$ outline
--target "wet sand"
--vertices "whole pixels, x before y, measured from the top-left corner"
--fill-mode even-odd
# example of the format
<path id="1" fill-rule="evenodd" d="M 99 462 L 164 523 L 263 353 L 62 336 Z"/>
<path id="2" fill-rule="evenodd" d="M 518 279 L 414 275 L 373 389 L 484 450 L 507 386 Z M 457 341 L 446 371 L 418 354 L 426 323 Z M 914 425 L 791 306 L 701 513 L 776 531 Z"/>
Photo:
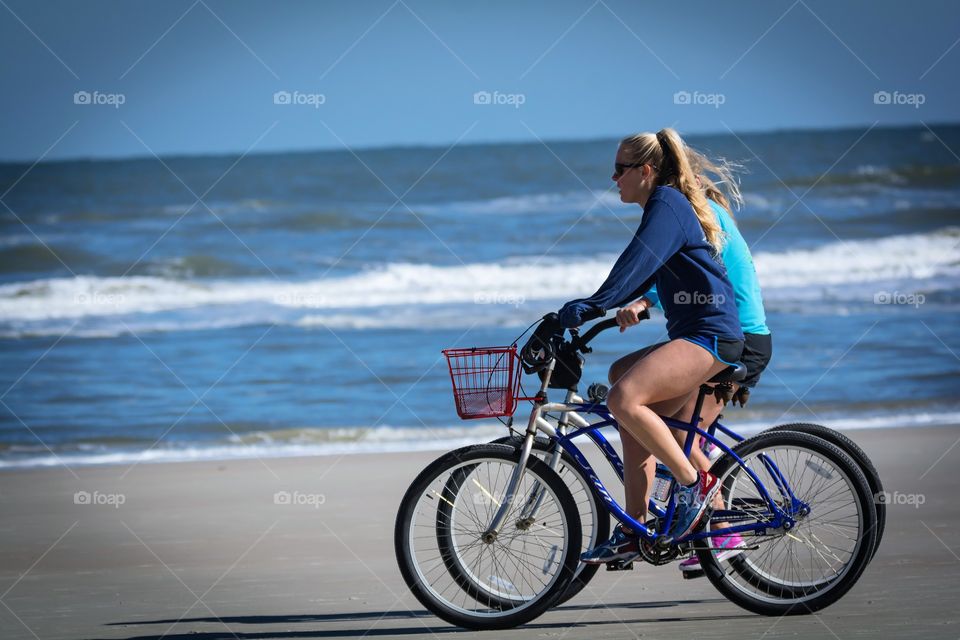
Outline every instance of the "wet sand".
<path id="1" fill-rule="evenodd" d="M 438 452 L 232 461 L 19 470 L 0 472 L 0 638 L 220 639 L 405 637 L 428 638 L 453 633 L 469 638 L 479 634 L 453 628 L 424 610 L 405 589 L 393 555 L 393 524 L 399 500 L 414 477 Z M 674 566 L 640 566 L 632 572 L 599 573 L 589 587 L 569 603 L 516 630 L 485 633 L 484 637 L 549 638 L 831 638 L 960 638 L 960 616 L 955 605 L 960 588 L 960 507 L 957 500 L 960 426 L 896 430 L 862 430 L 847 432 L 872 456 L 887 491 L 902 496 L 889 507 L 887 530 L 880 550 L 857 585 L 840 601 L 814 617 L 766 618 L 749 613 L 724 600 L 705 579 L 684 582 Z"/>

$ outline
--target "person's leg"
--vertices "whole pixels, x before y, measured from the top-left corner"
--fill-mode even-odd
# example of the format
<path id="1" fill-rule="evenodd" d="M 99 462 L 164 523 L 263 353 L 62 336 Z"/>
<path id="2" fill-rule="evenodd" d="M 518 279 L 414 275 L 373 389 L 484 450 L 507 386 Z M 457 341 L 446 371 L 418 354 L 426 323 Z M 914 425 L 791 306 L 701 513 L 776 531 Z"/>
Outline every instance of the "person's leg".
<path id="1" fill-rule="evenodd" d="M 671 416 L 684 406 L 691 390 L 726 367 L 703 348 L 683 340 L 676 340 L 653 349 L 644 350 L 644 355 L 632 354 L 622 368 L 611 367 L 612 388 L 606 403 L 619 422 L 624 451 L 624 480 L 628 512 L 644 518 L 647 510 L 647 496 L 655 468 L 654 455 L 670 467 L 678 481 L 694 486 L 682 490 L 693 494 L 681 496 L 680 504 L 688 505 L 685 514 L 678 508 L 673 528 L 681 535 L 694 526 L 705 505 L 710 489 L 706 486 L 699 495 L 701 483 L 693 484 L 703 478 L 683 455 L 682 449 L 674 441 L 669 429 L 655 411 Z M 596 564 L 615 561 L 627 561 L 638 556 L 636 539 L 618 527 L 609 541 L 582 554 L 581 561 Z"/>
<path id="2" fill-rule="evenodd" d="M 624 429 L 620 431 L 623 451 L 625 503 L 625 511 L 642 523 L 646 520 L 650 493 L 656 468 L 656 458 L 628 431 Z M 611 365 L 608 375 L 608 379 L 611 385 L 615 385 L 624 375 L 646 356 L 667 343 L 657 343 L 629 354 L 617 360 Z M 666 401 L 660 413 L 670 415 L 677 411 L 677 406 L 685 405 L 685 396 Z"/>
<path id="3" fill-rule="evenodd" d="M 624 465 L 629 459 L 633 472 L 625 475 L 624 487 L 625 491 L 625 510 L 641 522 L 645 521 L 656 467 L 656 459 L 635 437 L 625 430 L 621 430 L 621 439 L 624 451 Z M 677 412 L 677 408 L 686 404 L 686 395 L 652 404 L 649 408 L 659 415 L 671 415 Z"/>
<path id="4" fill-rule="evenodd" d="M 616 360 L 611 366 L 608 373 L 608 380 L 611 386 L 616 384 L 629 370 L 647 355 L 666 344 L 666 342 L 661 343 L 657 343 L 631 353 Z"/>
<path id="5" fill-rule="evenodd" d="M 648 500 L 654 477 L 656 460 L 629 432 L 621 431 L 621 438 L 625 471 L 624 475 L 625 479 L 624 487 L 625 491 L 625 510 L 640 522 L 644 522 L 647 517 Z"/>
<path id="6" fill-rule="evenodd" d="M 691 391 L 727 366 L 717 360 L 705 349 L 685 340 L 674 340 L 652 351 L 631 366 L 616 382 L 608 395 L 607 404 L 620 423 L 621 429 L 634 437 L 647 450 L 669 467 L 678 481 L 686 485 L 695 482 L 698 477 L 697 471 L 685 457 L 668 427 L 650 406 L 680 399 L 673 412 L 680 410 Z"/>

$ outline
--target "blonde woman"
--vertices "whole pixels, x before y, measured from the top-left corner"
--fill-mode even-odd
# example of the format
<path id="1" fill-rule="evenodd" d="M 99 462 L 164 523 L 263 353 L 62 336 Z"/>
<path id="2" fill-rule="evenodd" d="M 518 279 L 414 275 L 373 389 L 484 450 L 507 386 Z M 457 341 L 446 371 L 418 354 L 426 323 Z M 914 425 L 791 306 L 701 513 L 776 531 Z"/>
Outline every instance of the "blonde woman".
<path id="1" fill-rule="evenodd" d="M 611 388 L 606 403 L 622 427 L 626 510 L 640 521 L 646 519 L 647 491 L 657 458 L 669 467 L 677 480 L 677 506 L 674 522 L 668 534 L 677 539 L 695 530 L 718 487 L 716 477 L 692 465 L 659 415 L 673 415 L 682 409 L 701 384 L 740 359 L 744 344 L 732 288 L 718 256 L 723 247 L 723 234 L 687 156 L 685 144 L 673 129 L 664 129 L 656 133 L 644 133 L 624 138 L 618 147 L 613 177 L 623 202 L 639 204 L 644 211 L 640 226 L 599 290 L 590 297 L 569 302 L 560 310 L 560 322 L 569 328 L 581 325 L 581 317 L 590 310 L 615 308 L 637 299 L 656 284 L 667 321 L 668 342 L 638 351 L 624 358 L 631 363 Z M 638 551 L 636 534 L 618 525 L 610 540 L 584 553 L 581 561 L 595 563 L 634 559 Z"/>
<path id="2" fill-rule="evenodd" d="M 740 205 L 743 201 L 733 174 L 734 166 L 724 162 L 716 163 L 688 147 L 687 156 L 726 238 L 721 255 L 734 291 L 741 326 L 745 339 L 741 361 L 747 369 L 747 376 L 735 388 L 734 402 L 745 404 L 770 360 L 772 353 L 772 337 L 767 325 L 760 286 L 749 248 L 737 227 L 731 212 L 733 205 Z M 639 322 L 638 314 L 659 303 L 655 288 L 647 292 L 640 300 L 617 312 L 622 317 L 621 331 Z M 726 560 L 740 553 L 744 543 L 740 535 L 734 534 L 713 538 L 719 560 Z M 723 407 L 722 403 L 712 395 L 705 399 L 700 414 L 704 426 L 711 424 L 719 415 Z M 698 557 L 694 556 L 679 563 L 679 568 L 687 578 L 703 576 Z M 706 471 L 710 469 L 713 459 L 698 447 L 694 447 L 690 458 L 695 467 Z M 690 421 L 696 401 L 692 400 L 672 418 L 683 421 Z M 624 370 L 631 363 L 620 361 L 611 370 L 611 381 L 622 375 Z M 682 445 L 686 437 L 686 432 L 674 430 L 674 435 Z M 723 509 L 722 500 L 714 499 L 714 506 Z M 726 523 L 716 523 L 716 527 L 723 528 Z M 713 449 L 712 453 L 720 454 L 719 449 Z"/>

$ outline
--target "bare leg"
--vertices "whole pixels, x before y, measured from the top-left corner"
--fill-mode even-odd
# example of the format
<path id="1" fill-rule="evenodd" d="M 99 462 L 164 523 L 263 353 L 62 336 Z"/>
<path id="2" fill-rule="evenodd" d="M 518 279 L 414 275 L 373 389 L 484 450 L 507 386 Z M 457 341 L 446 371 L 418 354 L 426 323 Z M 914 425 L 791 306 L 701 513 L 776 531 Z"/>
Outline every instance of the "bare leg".
<path id="1" fill-rule="evenodd" d="M 697 479 L 697 470 L 684 456 L 669 428 L 651 407 L 659 408 L 658 403 L 669 404 L 674 402 L 674 412 L 681 408 L 691 391 L 727 366 L 717 360 L 706 350 L 685 340 L 674 340 L 652 351 L 634 364 L 615 383 L 608 396 L 608 406 L 620 422 L 621 428 L 642 444 L 644 449 L 654 455 L 670 468 L 675 478 L 683 484 L 690 484 Z M 625 460 L 625 483 L 632 481 L 636 475 L 632 460 Z"/>
<path id="2" fill-rule="evenodd" d="M 639 521 L 644 522 L 647 517 L 647 511 L 649 496 L 655 472 L 656 460 L 632 435 L 624 431 L 621 436 L 625 470 L 625 510 Z"/>
<path id="3" fill-rule="evenodd" d="M 655 473 L 656 460 L 635 437 L 625 430 L 620 433 L 624 449 L 624 461 L 630 460 L 637 473 L 625 474 L 625 491 L 626 497 L 625 504 L 627 512 L 642 522 L 646 519 L 650 494 L 653 484 L 653 477 Z M 686 396 L 679 397 L 650 405 L 651 410 L 660 415 L 671 415 L 678 412 L 678 408 L 686 404 Z"/>
<path id="4" fill-rule="evenodd" d="M 608 380 L 611 386 L 615 384 L 644 357 L 667 343 L 657 343 L 626 355 L 615 361 L 611 366 L 608 373 Z"/>

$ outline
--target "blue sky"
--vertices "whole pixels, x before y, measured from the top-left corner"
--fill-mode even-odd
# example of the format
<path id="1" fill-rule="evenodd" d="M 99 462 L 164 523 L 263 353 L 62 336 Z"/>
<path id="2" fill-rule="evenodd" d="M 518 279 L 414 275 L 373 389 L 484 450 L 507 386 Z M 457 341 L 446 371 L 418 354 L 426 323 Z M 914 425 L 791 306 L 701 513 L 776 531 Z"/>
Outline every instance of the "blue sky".
<path id="1" fill-rule="evenodd" d="M 0 47 L 4 93 L 0 160 L 228 153 L 448 143 L 610 137 L 672 125 L 685 133 L 854 126 L 870 124 L 893 125 L 956 121 L 960 92 L 960 6 L 941 2 L 858 2 L 796 1 L 648 3 L 600 1 L 538 3 L 510 2 L 467 3 L 411 0 L 364 2 L 225 2 L 221 0 L 154 2 L 58 2 L 6 0 L 0 8 Z M 487 91 L 502 104 L 474 104 L 475 92 Z M 101 104 L 75 104 L 75 93 L 84 91 Z M 877 91 L 888 91 L 894 104 L 874 104 Z M 292 104 L 274 104 L 277 91 L 290 92 Z"/>

